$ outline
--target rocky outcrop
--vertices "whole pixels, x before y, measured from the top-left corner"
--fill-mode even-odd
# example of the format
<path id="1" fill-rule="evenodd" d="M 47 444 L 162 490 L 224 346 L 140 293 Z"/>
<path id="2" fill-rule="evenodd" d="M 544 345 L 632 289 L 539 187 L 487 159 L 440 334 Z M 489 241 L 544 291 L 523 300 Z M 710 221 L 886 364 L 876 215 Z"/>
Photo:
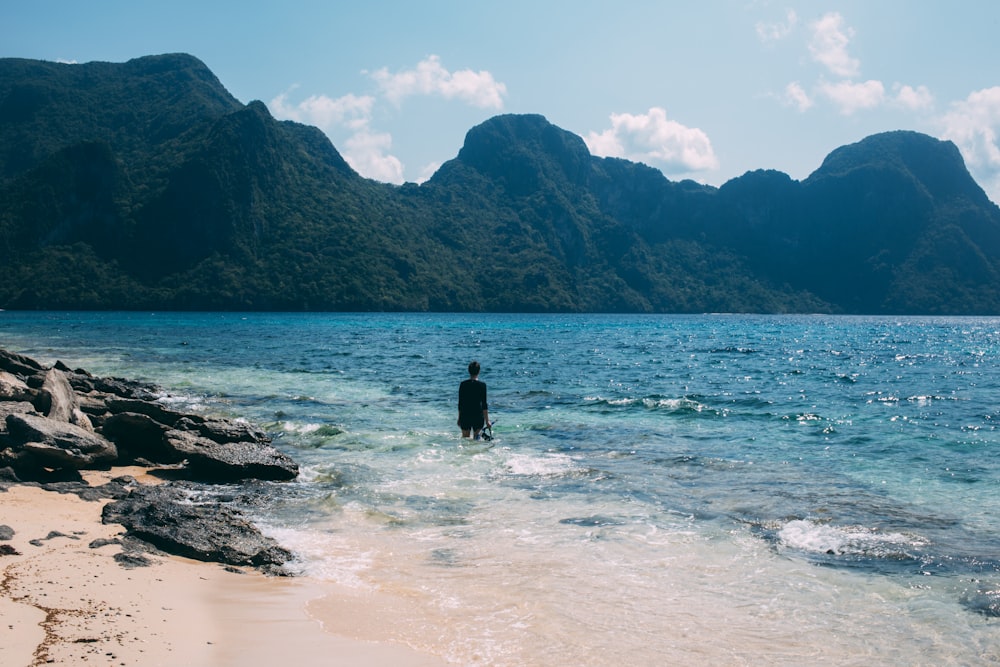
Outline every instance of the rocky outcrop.
<path id="1" fill-rule="evenodd" d="M 32 395 L 30 388 L 21 380 L 16 376 L 6 371 L 0 371 L 0 401 L 24 401 L 30 399 Z"/>
<path id="2" fill-rule="evenodd" d="M 38 394 L 38 401 L 42 410 L 49 419 L 70 423 L 88 430 L 94 430 L 91 422 L 81 410 L 79 400 L 65 373 L 55 367 L 46 372 L 41 389 Z"/>
<path id="3" fill-rule="evenodd" d="M 117 460 L 118 452 L 114 444 L 105 438 L 75 424 L 30 414 L 11 414 L 5 418 L 10 441 L 14 444 L 9 460 L 19 468 L 35 467 L 42 468 L 64 468 L 83 469 L 104 467 Z"/>
<path id="4" fill-rule="evenodd" d="M 26 357 L 0 350 L 0 465 L 10 466 L 18 473 L 34 479 L 48 470 L 101 468 L 117 464 L 170 465 L 179 466 L 179 475 L 193 480 L 216 483 L 253 479 L 284 481 L 294 479 L 299 471 L 294 461 L 273 447 L 264 431 L 240 421 L 176 412 L 157 402 L 155 386 L 116 378 L 97 378 L 82 370 L 71 370 L 61 363 L 49 369 Z"/>
<path id="5" fill-rule="evenodd" d="M 250 480 L 287 481 L 298 476 L 297 463 L 274 447 L 266 433 L 247 422 L 176 412 L 157 401 L 157 389 L 154 385 L 115 378 L 99 378 L 59 363 L 49 369 L 29 358 L 0 349 L 0 492 L 12 484 L 28 483 L 61 493 L 75 493 L 85 500 L 114 499 L 104 508 L 103 521 L 125 526 L 128 552 L 119 563 L 130 568 L 142 564 L 143 559 L 136 555 L 135 543 L 177 555 L 236 566 L 252 566 L 272 574 L 287 574 L 280 568 L 292 554 L 265 536 L 232 504 L 205 492 L 197 503 L 191 499 L 209 484 L 234 483 Z M 169 468 L 170 476 L 188 480 L 145 487 L 126 475 L 99 487 L 88 486 L 78 471 L 90 469 L 108 469 L 115 465 L 137 465 L 153 468 Z"/>
<path id="6" fill-rule="evenodd" d="M 199 560 L 270 569 L 281 566 L 291 558 L 291 553 L 278 545 L 273 539 L 263 536 L 257 528 L 232 508 L 216 503 L 199 504 L 191 501 L 191 493 L 182 488 L 171 486 L 141 486 L 124 498 L 105 505 L 103 512 L 103 522 L 122 524 L 131 535 L 167 552 Z"/>

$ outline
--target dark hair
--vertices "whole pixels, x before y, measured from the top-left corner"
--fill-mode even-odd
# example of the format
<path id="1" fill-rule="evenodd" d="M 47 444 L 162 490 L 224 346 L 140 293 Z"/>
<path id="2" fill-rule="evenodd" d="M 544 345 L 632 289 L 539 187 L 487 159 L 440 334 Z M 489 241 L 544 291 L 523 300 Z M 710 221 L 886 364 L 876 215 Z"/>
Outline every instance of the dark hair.
<path id="1" fill-rule="evenodd" d="M 468 370 L 470 376 L 477 376 L 480 372 L 480 366 L 479 362 L 474 360 L 469 363 Z"/>

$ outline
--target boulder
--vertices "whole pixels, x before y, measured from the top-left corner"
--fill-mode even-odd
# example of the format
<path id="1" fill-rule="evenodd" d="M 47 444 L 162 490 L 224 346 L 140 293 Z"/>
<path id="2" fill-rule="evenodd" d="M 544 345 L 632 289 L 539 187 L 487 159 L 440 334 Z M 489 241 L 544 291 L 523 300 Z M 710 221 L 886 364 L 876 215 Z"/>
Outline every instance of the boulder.
<path id="1" fill-rule="evenodd" d="M 8 444 L 16 453 L 25 454 L 40 467 L 82 469 L 106 466 L 116 460 L 118 455 L 115 445 L 102 436 L 75 425 L 29 414 L 10 414 L 6 418 Z M 24 464 L 27 458 L 20 456 L 19 461 Z"/>
<path id="2" fill-rule="evenodd" d="M 35 396 L 35 392 L 29 388 L 27 384 L 15 375 L 7 371 L 0 370 L 0 402 L 13 401 L 32 401 Z"/>
<path id="3" fill-rule="evenodd" d="M 128 413 L 135 413 L 145 415 L 159 423 L 172 427 L 183 418 L 191 420 L 193 416 L 186 416 L 181 413 L 171 410 L 159 403 L 153 401 L 130 398 L 121 398 L 114 396 L 110 396 L 104 402 L 106 409 L 113 414 Z"/>
<path id="4" fill-rule="evenodd" d="M 88 416 L 92 424 L 97 428 L 111 414 L 107 406 L 108 395 L 97 392 L 81 393 L 77 391 L 77 398 L 81 411 Z"/>
<path id="5" fill-rule="evenodd" d="M 0 466 L 5 465 L 10 465 L 19 458 L 11 448 L 19 444 L 17 440 L 11 437 L 8 431 L 6 419 L 8 415 L 15 414 L 24 414 L 40 416 L 35 409 L 33 404 L 25 401 L 0 401 Z"/>
<path id="6" fill-rule="evenodd" d="M 53 368 L 46 373 L 39 395 L 37 405 L 48 418 L 73 424 L 87 430 L 93 430 L 90 420 L 81 410 L 79 400 L 64 371 Z"/>
<path id="7" fill-rule="evenodd" d="M 265 568 L 277 568 L 291 559 L 291 553 L 278 545 L 273 539 L 263 536 L 258 529 L 239 512 L 218 502 L 203 504 L 193 503 L 187 490 L 168 484 L 156 486 L 138 486 L 126 498 L 109 503 L 104 507 L 102 515 L 104 523 L 115 523 L 124 526 L 129 536 L 145 541 L 166 552 L 199 560 L 241 566 L 246 565 Z"/>
<path id="8" fill-rule="evenodd" d="M 157 399 L 158 389 L 154 384 L 117 378 L 109 378 L 95 377 L 86 372 L 77 371 L 68 377 L 70 382 L 76 391 L 82 393 L 98 392 L 122 398 L 150 401 Z"/>
<path id="9" fill-rule="evenodd" d="M 140 485 L 131 475 L 123 475 L 114 478 L 102 485 L 92 486 L 86 481 L 82 479 L 75 480 L 47 481 L 39 483 L 40 487 L 48 491 L 64 494 L 73 494 L 86 501 L 96 501 L 106 499 L 122 499 L 128 496 L 130 492 Z"/>
<path id="10" fill-rule="evenodd" d="M 292 459 L 272 446 L 254 441 L 220 443 L 192 432 L 173 429 L 165 433 L 167 443 L 179 457 L 187 460 L 187 468 L 192 478 L 207 482 L 220 483 L 252 479 L 276 481 L 287 481 L 297 478 L 298 466 Z"/>
<path id="11" fill-rule="evenodd" d="M 26 377 L 42 373 L 44 373 L 46 369 L 36 361 L 28 357 L 0 349 L 0 369 L 19 376 Z"/>
<path id="12" fill-rule="evenodd" d="M 126 461 L 134 461 L 139 459 L 156 464 L 169 464 L 178 463 L 184 459 L 167 441 L 165 435 L 169 427 L 147 415 L 133 412 L 123 412 L 107 418 L 102 425 L 102 434 L 118 446 L 120 455 Z"/>
<path id="13" fill-rule="evenodd" d="M 246 422 L 221 419 L 197 419 L 189 415 L 175 423 L 175 428 L 181 430 L 192 431 L 217 443 L 252 442 L 266 444 L 271 441 L 262 430 Z"/>
<path id="14" fill-rule="evenodd" d="M 6 417 L 11 414 L 27 414 L 41 416 L 37 411 L 33 403 L 25 401 L 0 401 L 0 431 L 6 431 Z"/>

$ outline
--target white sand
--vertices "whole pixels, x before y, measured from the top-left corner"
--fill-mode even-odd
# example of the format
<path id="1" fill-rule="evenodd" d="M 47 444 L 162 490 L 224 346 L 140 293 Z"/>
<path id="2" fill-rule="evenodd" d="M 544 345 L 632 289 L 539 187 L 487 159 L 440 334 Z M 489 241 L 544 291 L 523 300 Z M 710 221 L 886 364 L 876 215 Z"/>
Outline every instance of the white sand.
<path id="1" fill-rule="evenodd" d="M 249 569 L 243 573 L 227 572 L 222 566 L 175 557 L 152 557 L 153 566 L 125 569 L 112 559 L 122 549 L 117 545 L 89 548 L 92 540 L 120 536 L 121 526 L 101 524 L 102 502 L 86 502 L 73 495 L 48 492 L 33 487 L 17 486 L 0 495 L 0 525 L 8 525 L 16 532 L 12 540 L 0 543 L 14 548 L 18 555 L 0 555 L 0 665 L 15 667 L 40 665 L 211 666 L 335 665 L 413 667 L 441 667 L 445 661 L 399 645 L 366 641 L 361 631 L 350 638 L 330 634 L 307 612 L 311 602 L 322 597 L 329 606 L 331 586 L 304 578 L 269 578 Z M 362 602 L 345 595 L 340 615 L 389 624 L 393 619 L 375 618 L 373 612 L 351 606 Z M 109 477 L 125 472 L 140 477 L 134 470 L 115 470 Z M 47 539 L 52 530 L 64 534 Z"/>

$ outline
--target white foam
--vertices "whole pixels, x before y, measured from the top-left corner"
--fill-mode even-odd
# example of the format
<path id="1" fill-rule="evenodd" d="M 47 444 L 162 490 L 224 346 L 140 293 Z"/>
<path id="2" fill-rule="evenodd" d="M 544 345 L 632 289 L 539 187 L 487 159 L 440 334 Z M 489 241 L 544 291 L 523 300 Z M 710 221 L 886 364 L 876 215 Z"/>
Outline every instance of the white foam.
<path id="1" fill-rule="evenodd" d="M 302 529 L 261 525 L 262 532 L 293 552 L 295 559 L 293 567 L 300 567 L 303 574 L 324 580 L 356 588 L 369 586 L 362 577 L 363 573 L 370 569 L 374 557 L 371 553 L 359 550 L 334 533 Z"/>
<path id="2" fill-rule="evenodd" d="M 859 526 L 839 526 L 818 523 L 807 520 L 796 520 L 786 523 L 778 533 L 779 540 L 787 547 L 813 553 L 864 553 L 880 546 L 914 546 L 922 543 L 920 539 L 897 532 L 886 533 Z"/>
<path id="3" fill-rule="evenodd" d="M 517 453 L 510 455 L 506 462 L 506 467 L 509 472 L 515 475 L 534 476 L 556 476 L 563 475 L 580 468 L 573 458 L 565 454 L 553 453 L 538 455 Z"/>

